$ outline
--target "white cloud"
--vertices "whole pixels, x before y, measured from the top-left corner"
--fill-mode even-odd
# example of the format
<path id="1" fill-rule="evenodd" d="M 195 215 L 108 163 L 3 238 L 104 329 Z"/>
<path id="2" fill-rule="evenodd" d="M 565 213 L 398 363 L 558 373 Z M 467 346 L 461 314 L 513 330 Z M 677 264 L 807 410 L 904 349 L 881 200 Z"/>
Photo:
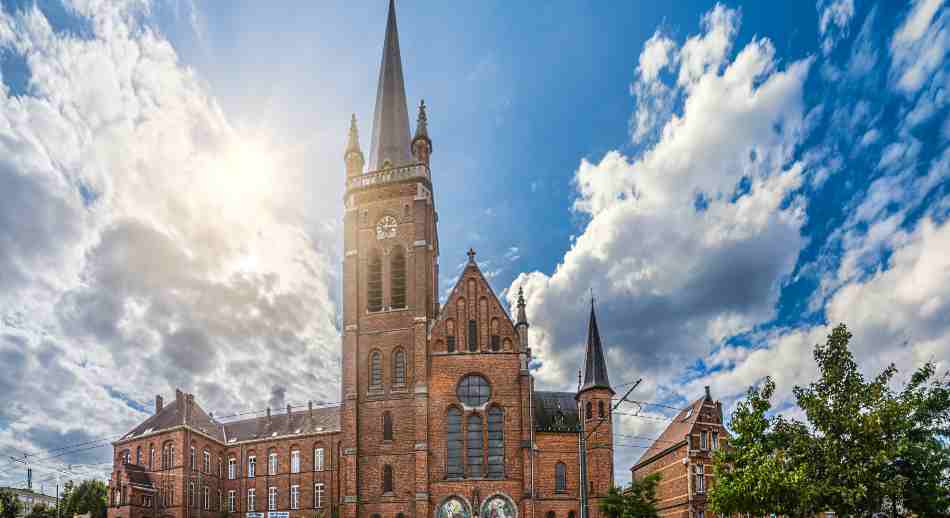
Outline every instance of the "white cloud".
<path id="1" fill-rule="evenodd" d="M 847 30 L 851 20 L 855 13 L 853 0 L 819 0 L 817 5 L 819 12 L 819 34 L 822 39 L 821 47 L 824 55 L 828 55 L 838 41 L 847 36 Z"/>
<path id="2" fill-rule="evenodd" d="M 895 32 L 891 41 L 891 52 L 892 56 L 891 73 L 896 79 L 896 84 L 899 89 L 908 94 L 916 93 L 942 64 L 950 47 L 950 31 L 947 11 L 942 9 L 943 0 L 917 0 L 904 22 Z"/>

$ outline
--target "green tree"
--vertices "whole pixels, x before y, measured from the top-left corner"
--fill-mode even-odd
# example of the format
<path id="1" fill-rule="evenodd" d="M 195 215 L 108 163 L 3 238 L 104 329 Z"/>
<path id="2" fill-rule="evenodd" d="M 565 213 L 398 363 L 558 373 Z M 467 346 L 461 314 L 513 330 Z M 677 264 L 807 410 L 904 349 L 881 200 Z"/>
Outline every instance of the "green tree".
<path id="1" fill-rule="evenodd" d="M 52 506 L 47 506 L 43 504 L 35 504 L 31 510 L 27 515 L 27 518 L 56 518 L 56 507 Z"/>
<path id="2" fill-rule="evenodd" d="M 21 504 L 16 495 L 9 491 L 0 490 L 0 518 L 16 518 L 19 513 L 21 508 Z"/>
<path id="3" fill-rule="evenodd" d="M 729 448 L 718 452 L 714 462 L 717 482 L 709 497 L 715 512 L 781 513 L 797 517 L 829 509 L 841 516 L 868 516 L 878 511 L 894 516 L 950 517 L 950 373 L 936 377 L 934 364 L 928 363 L 917 370 L 899 393 L 892 389 L 896 368 L 892 365 L 870 380 L 862 375 L 848 347 L 852 335 L 842 323 L 832 331 L 825 344 L 815 345 L 814 356 L 819 372 L 818 380 L 805 387 L 793 387 L 794 398 L 806 417 L 803 421 L 771 415 L 771 399 L 776 385 L 768 378 L 759 389 L 750 389 L 746 399 L 738 405 L 729 427 L 735 432 Z"/>
<path id="4" fill-rule="evenodd" d="M 608 518 L 658 518 L 658 512 L 656 508 L 656 489 L 660 479 L 660 475 L 655 473 L 640 480 L 633 480 L 628 488 L 624 490 L 615 486 L 610 489 L 607 496 L 600 503 L 601 510 Z"/>
<path id="5" fill-rule="evenodd" d="M 90 513 L 91 518 L 106 518 L 108 499 L 108 490 L 107 486 L 104 482 L 97 480 L 86 480 L 74 487 L 71 486 L 67 497 L 63 498 L 63 518 L 70 518 L 77 514 Z"/>

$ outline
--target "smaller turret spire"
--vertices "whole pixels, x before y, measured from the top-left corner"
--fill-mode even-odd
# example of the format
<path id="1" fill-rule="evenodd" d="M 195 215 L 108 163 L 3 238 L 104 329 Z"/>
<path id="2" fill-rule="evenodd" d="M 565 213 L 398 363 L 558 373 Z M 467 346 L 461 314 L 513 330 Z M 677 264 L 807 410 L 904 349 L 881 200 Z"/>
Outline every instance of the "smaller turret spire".
<path id="1" fill-rule="evenodd" d="M 420 162 L 428 165 L 430 156 L 432 151 L 432 142 L 428 134 L 426 106 L 423 99 L 420 103 L 415 134 L 413 138 L 411 146 L 414 157 Z"/>
<path id="2" fill-rule="evenodd" d="M 348 141 L 345 149 L 344 158 L 347 172 L 347 176 L 353 176 L 361 174 L 365 163 L 365 159 L 360 147 L 356 115 L 354 113 L 351 117 L 351 122 L 348 135 Z"/>
<path id="3" fill-rule="evenodd" d="M 346 155 L 352 152 L 362 153 L 359 142 L 359 136 L 356 115 L 354 112 L 351 117 L 351 122 L 348 135 L 348 142 L 345 151 Z"/>
<path id="4" fill-rule="evenodd" d="M 519 286 L 517 306 L 517 324 L 523 324 L 527 325 L 527 320 L 525 310 L 526 305 L 523 292 L 523 288 Z"/>
<path id="5" fill-rule="evenodd" d="M 594 388 L 604 388 L 613 392 L 609 382 L 607 368 L 596 319 L 594 300 L 592 295 L 590 313 L 584 377 L 583 385 L 581 391 Z"/>

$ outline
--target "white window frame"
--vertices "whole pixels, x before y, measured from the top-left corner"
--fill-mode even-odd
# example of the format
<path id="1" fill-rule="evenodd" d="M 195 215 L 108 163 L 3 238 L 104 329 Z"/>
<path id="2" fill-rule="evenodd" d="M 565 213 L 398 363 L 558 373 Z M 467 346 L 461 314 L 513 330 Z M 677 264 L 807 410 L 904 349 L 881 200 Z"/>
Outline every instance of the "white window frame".
<path id="1" fill-rule="evenodd" d="M 708 432 L 704 430 L 700 432 L 700 449 L 703 450 L 707 450 L 708 448 Z"/>
<path id="2" fill-rule="evenodd" d="M 300 454 L 299 450 L 291 450 L 291 473 L 295 473 L 295 474 L 300 472 Z"/>
<path id="3" fill-rule="evenodd" d="M 295 510 L 299 509 L 299 485 L 291 485 L 290 490 L 290 509 Z"/>
<path id="4" fill-rule="evenodd" d="M 278 460 L 278 454 L 275 452 L 268 454 L 268 475 L 277 475 L 279 465 Z"/>
<path id="5" fill-rule="evenodd" d="M 324 471 L 324 447 L 314 448 L 314 471 Z"/>
<path id="6" fill-rule="evenodd" d="M 237 464 L 236 459 L 237 458 L 231 457 L 228 460 L 228 480 L 232 480 L 236 479 L 236 475 L 237 471 L 236 468 Z"/>
<path id="7" fill-rule="evenodd" d="M 719 448 L 719 435 L 718 431 L 715 431 L 711 432 L 711 445 L 713 450 L 715 450 Z"/>
<path id="8" fill-rule="evenodd" d="M 208 486 L 204 486 L 203 489 L 203 508 L 206 510 L 210 510 L 210 492 Z"/>
<path id="9" fill-rule="evenodd" d="M 319 482 L 314 484 L 314 507 L 318 509 L 322 509 L 322 503 L 323 497 L 325 493 L 325 483 Z"/>
<path id="10" fill-rule="evenodd" d="M 252 455 L 248 457 L 248 473 L 247 478 L 255 478 L 256 474 L 256 456 Z"/>
<path id="11" fill-rule="evenodd" d="M 192 445 L 190 449 L 191 455 L 190 460 L 191 470 L 193 471 L 197 469 L 196 458 L 196 448 Z"/>
<path id="12" fill-rule="evenodd" d="M 249 488 L 247 492 L 247 511 L 256 511 L 256 488 Z"/>
<path id="13" fill-rule="evenodd" d="M 705 494 L 705 472 L 703 464 L 695 464 L 694 467 L 694 493 L 699 494 Z"/>
<path id="14" fill-rule="evenodd" d="M 203 453 L 203 473 L 211 473 L 211 454 L 206 449 Z"/>
<path id="15" fill-rule="evenodd" d="M 236 490 L 228 490 L 228 508 L 229 512 L 236 512 Z"/>
<path id="16" fill-rule="evenodd" d="M 277 511 L 278 490 L 277 486 L 270 486 L 268 490 L 268 511 Z"/>

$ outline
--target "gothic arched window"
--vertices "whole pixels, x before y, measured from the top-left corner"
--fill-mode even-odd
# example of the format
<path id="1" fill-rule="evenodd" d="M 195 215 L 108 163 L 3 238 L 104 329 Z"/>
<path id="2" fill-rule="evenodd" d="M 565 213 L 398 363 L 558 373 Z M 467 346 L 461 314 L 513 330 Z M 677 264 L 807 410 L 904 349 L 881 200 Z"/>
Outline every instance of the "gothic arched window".
<path id="1" fill-rule="evenodd" d="M 462 422 L 462 413 L 458 408 L 452 407 L 447 411 L 446 418 L 446 478 L 461 478 L 463 475 L 463 466 L 462 453 L 463 445 Z"/>
<path id="2" fill-rule="evenodd" d="M 387 464 L 388 465 L 384 465 L 383 472 L 382 491 L 385 493 L 390 493 L 394 492 L 393 485 L 393 470 L 392 466 Z"/>
<path id="3" fill-rule="evenodd" d="M 391 291 L 390 296 L 391 307 L 395 309 L 401 309 L 406 307 L 406 302 L 407 298 L 406 291 L 406 259 L 402 247 L 398 246 L 392 250 L 390 262 L 390 270 L 391 280 L 390 287 Z"/>
<path id="4" fill-rule="evenodd" d="M 372 312 L 381 310 L 383 297 L 382 274 L 382 260 L 378 249 L 373 249 L 370 253 L 368 265 L 367 288 L 367 309 Z"/>
<path id="5" fill-rule="evenodd" d="M 499 334 L 499 320 L 496 318 L 492 318 L 490 325 L 490 347 L 493 352 L 497 352 L 501 350 L 501 340 Z"/>
<path id="6" fill-rule="evenodd" d="M 374 389 L 382 389 L 382 354 L 378 351 L 371 352 L 370 363 L 370 387 Z"/>
<path id="7" fill-rule="evenodd" d="M 393 365 L 392 382 L 394 386 L 401 387 L 406 386 L 406 356 L 405 351 L 401 349 L 397 349 L 393 355 Z"/>
<path id="8" fill-rule="evenodd" d="M 487 474 L 488 478 L 493 478 L 500 479 L 504 478 L 504 434 L 503 430 L 504 420 L 503 410 L 499 407 L 495 406 L 490 409 L 487 415 L 488 419 L 487 430 L 488 447 L 487 450 L 488 459 Z"/>
<path id="9" fill-rule="evenodd" d="M 472 414 L 467 417 L 466 450 L 467 475 L 471 478 L 480 478 L 484 476 L 483 463 L 484 448 L 483 441 L 483 426 L 482 417 L 478 414 Z"/>
<path id="10" fill-rule="evenodd" d="M 604 402 L 605 401 L 602 400 L 598 401 L 598 413 L 600 418 L 604 418 L 605 416 L 605 407 Z"/>
<path id="11" fill-rule="evenodd" d="M 555 492 L 562 493 L 566 492 L 567 488 L 567 484 L 566 465 L 562 462 L 558 462 L 555 467 Z"/>
<path id="12" fill-rule="evenodd" d="M 589 419 L 588 420 L 592 418 L 592 404 L 589 400 L 586 403 L 586 419 Z"/>
<path id="13" fill-rule="evenodd" d="M 455 322 L 451 318 L 446 321 L 446 351 L 452 353 L 456 351 L 456 341 Z"/>
<path id="14" fill-rule="evenodd" d="M 388 411 L 383 412 L 383 441 L 392 441 L 394 433 L 393 432 L 393 423 L 392 414 Z"/>

